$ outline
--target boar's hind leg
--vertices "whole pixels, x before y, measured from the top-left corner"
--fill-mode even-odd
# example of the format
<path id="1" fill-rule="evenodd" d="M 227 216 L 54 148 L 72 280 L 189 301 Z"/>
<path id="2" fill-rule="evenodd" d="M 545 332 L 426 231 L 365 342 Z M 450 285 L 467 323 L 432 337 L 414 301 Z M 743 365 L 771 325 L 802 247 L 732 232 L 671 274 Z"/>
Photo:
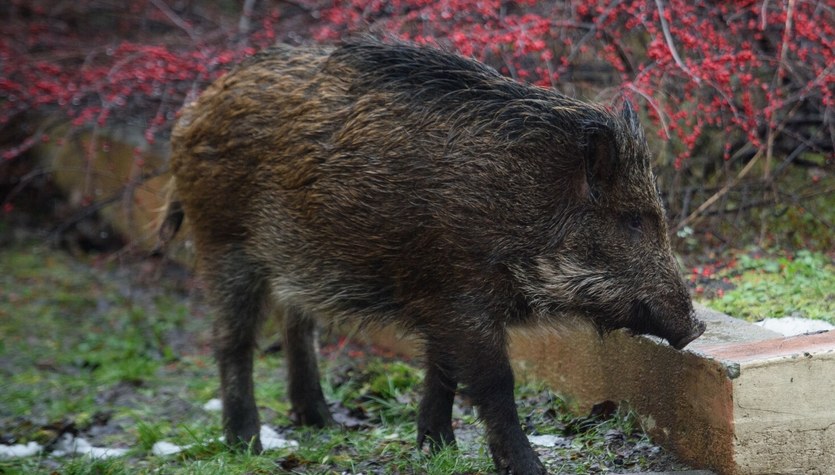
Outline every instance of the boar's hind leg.
<path id="1" fill-rule="evenodd" d="M 216 359 L 219 366 L 223 407 L 222 420 L 227 443 L 238 448 L 251 447 L 253 451 L 260 452 L 261 446 L 259 438 L 260 426 L 253 388 L 253 357 L 257 328 L 266 310 L 267 283 L 256 267 L 247 262 L 243 252 L 235 249 L 225 249 L 221 252 L 204 253 L 205 255 L 222 257 L 205 262 L 206 278 L 215 313 L 214 342 Z"/>
<path id="2" fill-rule="evenodd" d="M 321 427 L 330 424 L 332 420 L 320 386 L 320 379 L 314 342 L 315 334 L 315 320 L 311 318 L 296 308 L 287 306 L 284 313 L 284 339 L 288 369 L 289 389 L 289 396 L 296 422 L 300 424 Z"/>
<path id="3" fill-rule="evenodd" d="M 485 423 L 490 451 L 499 473 L 509 473 L 516 475 L 543 474 L 547 473 L 531 446 L 521 427 L 516 408 L 514 396 L 514 378 L 505 346 L 503 335 L 494 335 L 494 338 L 460 339 L 455 347 L 459 353 L 457 357 L 459 378 L 463 388 L 462 392 L 470 397 L 474 405 L 478 408 L 479 416 Z"/>
<path id="4" fill-rule="evenodd" d="M 417 441 L 419 449 L 423 447 L 424 442 L 428 440 L 430 449 L 433 453 L 446 445 L 455 445 L 455 439 L 451 423 L 452 409 L 457 383 L 453 376 L 453 370 L 447 363 L 450 357 L 445 354 L 445 349 L 431 343 L 426 344 L 426 355 L 427 369 L 424 381 L 424 393 L 419 408 Z"/>

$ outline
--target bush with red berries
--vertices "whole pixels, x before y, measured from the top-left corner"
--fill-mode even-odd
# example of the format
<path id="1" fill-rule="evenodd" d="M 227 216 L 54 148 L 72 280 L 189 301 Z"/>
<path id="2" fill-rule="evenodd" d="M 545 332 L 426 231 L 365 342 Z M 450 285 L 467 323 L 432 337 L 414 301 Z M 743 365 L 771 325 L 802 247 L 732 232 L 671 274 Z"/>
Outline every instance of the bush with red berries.
<path id="1" fill-rule="evenodd" d="M 655 142 L 664 189 L 681 219 L 711 194 L 727 193 L 753 168 L 764 189 L 771 188 L 790 165 L 803 164 L 825 168 L 832 165 L 835 132 L 835 6 L 828 0 L 736 0 L 720 2 L 705 0 L 598 0 L 582 1 L 420 0 L 252 1 L 146 0 L 125 4 L 116 0 L 57 2 L 14 0 L 0 8 L 0 128 L 43 123 L 42 117 L 62 117 L 78 127 L 102 127 L 117 121 L 141 126 L 148 142 L 167 135 L 180 107 L 241 58 L 278 41 L 294 43 L 335 42 L 346 35 L 364 31 L 449 48 L 484 61 L 517 80 L 555 88 L 593 100 L 615 104 L 621 96 L 630 100 L 647 115 L 648 128 L 658 131 Z M 2 144 L 0 160 L 13 160 L 38 141 L 49 139 L 46 128 L 31 126 L 13 142 Z M 759 205 L 774 205 L 776 195 Z M 817 182 L 821 174 L 809 174 Z"/>

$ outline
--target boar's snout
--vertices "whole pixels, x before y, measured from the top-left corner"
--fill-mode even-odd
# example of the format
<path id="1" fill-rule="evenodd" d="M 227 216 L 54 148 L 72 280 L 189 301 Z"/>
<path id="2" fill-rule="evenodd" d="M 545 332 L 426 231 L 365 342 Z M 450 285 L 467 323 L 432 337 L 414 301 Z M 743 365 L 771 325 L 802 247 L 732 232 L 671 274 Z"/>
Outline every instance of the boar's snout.
<path id="1" fill-rule="evenodd" d="M 668 340 L 675 349 L 680 350 L 699 337 L 703 334 L 706 328 L 706 324 L 702 321 L 696 319 L 694 313 L 691 313 L 690 319 L 691 319 L 693 323 L 690 329 L 690 331 L 683 336 L 677 339 L 672 339 Z"/>
<path id="2" fill-rule="evenodd" d="M 665 339 L 676 349 L 680 350 L 703 334 L 706 327 L 705 323 L 696 318 L 692 305 L 688 304 L 689 310 L 681 312 L 671 312 L 667 309 L 661 310 L 642 302 L 636 302 L 633 307 L 634 325 L 630 326 L 632 330 L 639 333 L 655 335 Z"/>

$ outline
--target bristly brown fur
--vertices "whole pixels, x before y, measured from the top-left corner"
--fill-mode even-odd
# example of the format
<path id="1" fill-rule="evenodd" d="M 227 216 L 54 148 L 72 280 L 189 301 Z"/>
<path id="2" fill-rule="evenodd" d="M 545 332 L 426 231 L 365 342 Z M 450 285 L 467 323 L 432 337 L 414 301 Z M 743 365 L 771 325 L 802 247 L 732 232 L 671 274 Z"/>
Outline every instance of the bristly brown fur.
<path id="1" fill-rule="evenodd" d="M 656 192 L 647 146 L 635 113 L 627 104 L 620 113 L 548 90 L 513 82 L 483 64 L 429 48 L 360 38 L 334 49 L 279 46 L 253 56 L 209 87 L 198 101 L 186 108 L 172 134 L 172 165 L 179 202 L 191 225 L 200 268 L 216 311 L 215 346 L 220 368 L 226 438 L 230 443 L 257 441 L 258 417 L 253 396 L 252 357 L 256 331 L 271 299 L 284 311 L 292 409 L 300 423 L 322 425 L 332 422 L 319 385 L 313 341 L 313 318 L 402 325 L 424 338 L 428 371 L 418 421 L 418 441 L 436 447 L 454 442 L 450 416 L 453 395 L 459 387 L 470 396 L 485 421 L 490 449 L 499 470 L 516 474 L 545 473 L 519 425 L 513 398 L 513 376 L 506 352 L 506 326 L 555 323 L 570 314 L 586 316 L 603 330 L 625 327 L 661 336 L 682 347 L 703 329 L 692 315 L 692 306 L 670 250 L 662 206 Z M 173 207 L 167 230 L 176 230 L 183 214 Z"/>

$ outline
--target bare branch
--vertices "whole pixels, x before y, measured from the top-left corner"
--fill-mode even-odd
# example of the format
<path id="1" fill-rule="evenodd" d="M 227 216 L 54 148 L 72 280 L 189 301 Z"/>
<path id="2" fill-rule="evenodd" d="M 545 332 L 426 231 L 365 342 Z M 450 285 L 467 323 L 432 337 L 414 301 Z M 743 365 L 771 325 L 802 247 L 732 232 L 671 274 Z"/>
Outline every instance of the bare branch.
<path id="1" fill-rule="evenodd" d="M 175 12 L 162 0 L 150 0 L 152 4 L 168 17 L 170 21 L 183 30 L 189 37 L 192 41 L 197 41 L 198 37 L 191 26 Z"/>
<path id="2" fill-rule="evenodd" d="M 661 0 L 655 0 L 655 3 L 658 10 L 662 29 L 667 45 L 676 64 L 699 85 L 701 83 L 701 79 L 693 74 L 688 67 L 684 64 L 677 51 L 668 25 L 664 13 L 663 5 Z"/>
<path id="3" fill-rule="evenodd" d="M 783 75 L 783 71 L 786 65 L 786 60 L 788 49 L 788 43 L 793 25 L 793 16 L 795 0 L 788 0 L 786 19 L 782 40 L 779 63 L 773 78 L 772 87 L 776 87 Z M 766 144 L 766 159 L 763 174 L 763 179 L 767 181 L 771 179 L 771 166 L 773 159 L 773 148 L 775 139 L 777 132 L 775 129 L 775 116 L 776 111 L 772 109 L 769 119 Z"/>
<path id="4" fill-rule="evenodd" d="M 712 206 L 729 191 L 736 186 L 739 182 L 754 166 L 762 155 L 762 150 L 759 150 L 743 169 L 739 172 L 735 178 L 728 183 L 721 189 L 709 198 L 686 218 L 677 224 L 673 231 L 676 232 L 683 228 L 695 220 L 706 210 Z"/>
<path id="5" fill-rule="evenodd" d="M 655 100 L 649 95 L 643 91 L 635 87 L 631 82 L 626 88 L 634 92 L 644 98 L 647 102 L 656 112 L 658 116 L 660 121 L 666 137 L 669 138 L 670 134 L 669 128 L 664 116 L 664 111 L 660 108 Z"/>
<path id="6" fill-rule="evenodd" d="M 255 4 L 257 0 L 245 0 L 242 10 L 242 13 L 239 19 L 238 27 L 239 33 L 242 37 L 246 37 L 250 31 L 251 25 L 251 19 Z"/>

